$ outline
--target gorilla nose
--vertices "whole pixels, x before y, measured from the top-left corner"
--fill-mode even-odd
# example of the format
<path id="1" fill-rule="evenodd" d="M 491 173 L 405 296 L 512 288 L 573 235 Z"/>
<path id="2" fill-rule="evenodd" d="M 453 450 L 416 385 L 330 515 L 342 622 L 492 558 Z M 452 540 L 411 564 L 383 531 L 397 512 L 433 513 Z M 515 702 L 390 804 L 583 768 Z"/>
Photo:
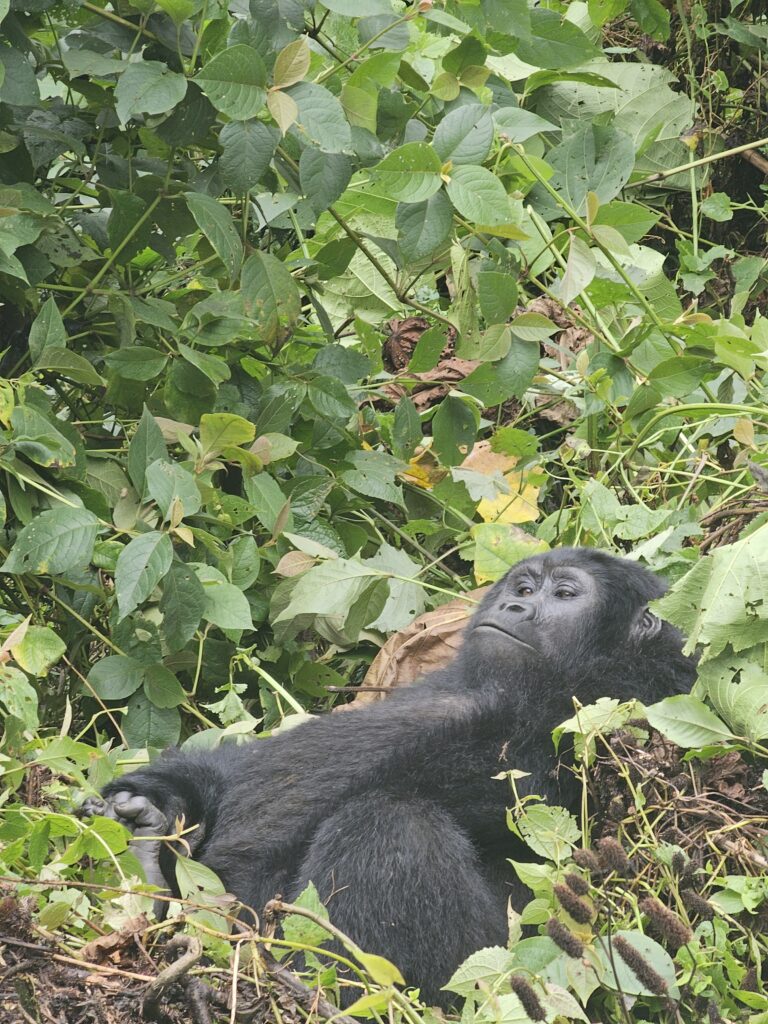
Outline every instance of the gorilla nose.
<path id="1" fill-rule="evenodd" d="M 524 621 L 532 618 L 534 614 L 534 609 L 532 605 L 516 601 L 504 601 L 499 606 L 499 611 L 503 613 L 513 615 L 516 620 Z"/>

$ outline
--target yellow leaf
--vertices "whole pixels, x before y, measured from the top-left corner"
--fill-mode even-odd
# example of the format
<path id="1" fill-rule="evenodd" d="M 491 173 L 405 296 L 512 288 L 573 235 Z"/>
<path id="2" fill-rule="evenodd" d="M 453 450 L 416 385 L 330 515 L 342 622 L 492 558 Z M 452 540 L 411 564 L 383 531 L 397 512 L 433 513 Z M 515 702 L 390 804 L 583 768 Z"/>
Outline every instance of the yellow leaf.
<path id="1" fill-rule="evenodd" d="M 540 511 L 537 504 L 539 489 L 527 483 L 524 475 L 516 472 L 511 472 L 503 476 L 509 487 L 509 494 L 500 494 L 494 500 L 482 499 L 478 505 L 477 512 L 484 521 L 506 524 L 516 524 L 535 521 L 539 517 Z"/>

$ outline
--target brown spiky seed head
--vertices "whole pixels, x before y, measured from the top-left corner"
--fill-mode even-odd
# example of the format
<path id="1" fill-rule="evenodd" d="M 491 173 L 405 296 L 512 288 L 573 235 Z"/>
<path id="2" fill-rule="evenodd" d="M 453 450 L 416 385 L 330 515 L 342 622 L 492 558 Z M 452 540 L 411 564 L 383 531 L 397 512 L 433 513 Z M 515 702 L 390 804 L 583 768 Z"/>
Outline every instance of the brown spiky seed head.
<path id="1" fill-rule="evenodd" d="M 715 909 L 710 903 L 693 889 L 684 889 L 681 893 L 684 906 L 688 910 L 704 920 L 710 920 L 714 917 Z"/>
<path id="2" fill-rule="evenodd" d="M 645 959 L 623 936 L 617 935 L 611 940 L 614 948 L 621 958 L 633 972 L 641 983 L 650 991 L 659 996 L 664 996 L 667 991 L 667 983 L 653 968 Z"/>
<path id="3" fill-rule="evenodd" d="M 509 979 L 510 986 L 519 999 L 526 1014 L 533 1022 L 546 1020 L 546 1014 L 535 990 L 528 980 L 521 974 L 512 974 Z"/>
<path id="4" fill-rule="evenodd" d="M 689 927 L 672 911 L 666 908 L 656 897 L 650 896 L 642 900 L 639 905 L 640 909 L 648 918 L 657 934 L 665 941 L 672 951 L 676 951 L 692 939 L 692 933 Z"/>
<path id="5" fill-rule="evenodd" d="M 560 904 L 575 921 L 580 924 L 589 924 L 592 919 L 592 909 L 590 905 L 582 899 L 577 896 L 564 884 L 556 884 L 553 888 L 555 894 Z"/>
<path id="6" fill-rule="evenodd" d="M 592 873 L 600 873 L 601 869 L 599 860 L 593 851 L 585 849 L 575 849 L 572 854 L 572 858 L 579 867 Z"/>
<path id="7" fill-rule="evenodd" d="M 565 884 L 578 896 L 585 896 L 589 893 L 590 887 L 589 882 L 582 876 L 572 872 L 565 875 L 564 880 Z"/>
<path id="8" fill-rule="evenodd" d="M 597 853 L 600 865 L 607 872 L 614 872 L 625 877 L 633 874 L 631 863 L 621 844 L 613 837 L 607 836 L 597 842 Z"/>
<path id="9" fill-rule="evenodd" d="M 547 933 L 554 943 L 569 956 L 575 959 L 579 959 L 583 956 L 585 949 L 584 944 L 561 922 L 555 918 L 550 918 L 547 923 L 546 928 Z"/>

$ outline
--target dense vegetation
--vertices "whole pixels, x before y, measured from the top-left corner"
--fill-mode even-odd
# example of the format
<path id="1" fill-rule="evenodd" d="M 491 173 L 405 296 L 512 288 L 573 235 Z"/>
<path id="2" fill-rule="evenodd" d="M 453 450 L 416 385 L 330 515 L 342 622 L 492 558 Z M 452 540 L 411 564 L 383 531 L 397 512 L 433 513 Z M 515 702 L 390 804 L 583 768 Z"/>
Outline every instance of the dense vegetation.
<path id="1" fill-rule="evenodd" d="M 612 827 L 633 862 L 609 844 L 573 868 L 573 846 L 589 846 L 589 825 L 534 803 L 510 818 L 546 862 L 527 873 L 536 897 L 522 919 L 549 932 L 521 942 L 514 917 L 511 949 L 480 952 L 454 979 L 454 991 L 468 997 L 463 1021 L 766 1019 L 765 741 L 768 737 L 768 475 L 766 190 L 765 23 L 759 4 L 599 0 L 529 6 L 522 0 L 317 0 L 140 0 L 115 2 L 0 1 L 0 320 L 0 507 L 3 515 L 0 680 L 0 868 L 8 896 L 0 905 L 0 934 L 92 963 L 105 935 L 150 907 L 120 826 L 70 814 L 85 794 L 169 744 L 216 746 L 276 728 L 288 716 L 329 709 L 365 672 L 387 636 L 548 545 L 585 544 L 633 554 L 674 583 L 660 608 L 703 654 L 698 692 L 650 710 L 651 740 L 640 709 L 603 701 L 568 724 L 594 768 Z M 222 970 L 242 948 L 230 943 L 216 879 L 180 861 L 188 933 Z M 422 1012 L 391 988 L 389 967 L 362 957 L 376 984 L 357 1012 L 418 1020 Z M 284 946 L 323 942 L 322 911 L 307 893 L 304 918 L 288 918 Z M 19 970 L 9 984 L 30 1020 L 44 1021 L 39 994 Z M 276 1021 L 302 1014 L 275 994 L 269 1009 Z"/>

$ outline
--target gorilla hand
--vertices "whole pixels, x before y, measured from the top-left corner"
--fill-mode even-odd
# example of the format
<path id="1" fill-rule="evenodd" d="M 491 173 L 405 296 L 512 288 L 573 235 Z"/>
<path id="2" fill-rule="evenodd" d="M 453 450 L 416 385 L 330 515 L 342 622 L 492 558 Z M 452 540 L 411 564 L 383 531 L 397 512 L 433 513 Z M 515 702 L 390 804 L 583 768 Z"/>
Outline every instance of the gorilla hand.
<path id="1" fill-rule="evenodd" d="M 135 839 L 129 845 L 141 865 L 148 883 L 167 891 L 167 885 L 159 864 L 161 837 L 169 835 L 169 824 L 165 816 L 149 799 L 126 790 L 119 790 L 106 798 L 90 797 L 83 804 L 80 812 L 82 816 L 100 815 L 117 821 L 129 830 Z M 166 907 L 165 901 L 155 900 L 153 910 L 159 919 Z"/>

